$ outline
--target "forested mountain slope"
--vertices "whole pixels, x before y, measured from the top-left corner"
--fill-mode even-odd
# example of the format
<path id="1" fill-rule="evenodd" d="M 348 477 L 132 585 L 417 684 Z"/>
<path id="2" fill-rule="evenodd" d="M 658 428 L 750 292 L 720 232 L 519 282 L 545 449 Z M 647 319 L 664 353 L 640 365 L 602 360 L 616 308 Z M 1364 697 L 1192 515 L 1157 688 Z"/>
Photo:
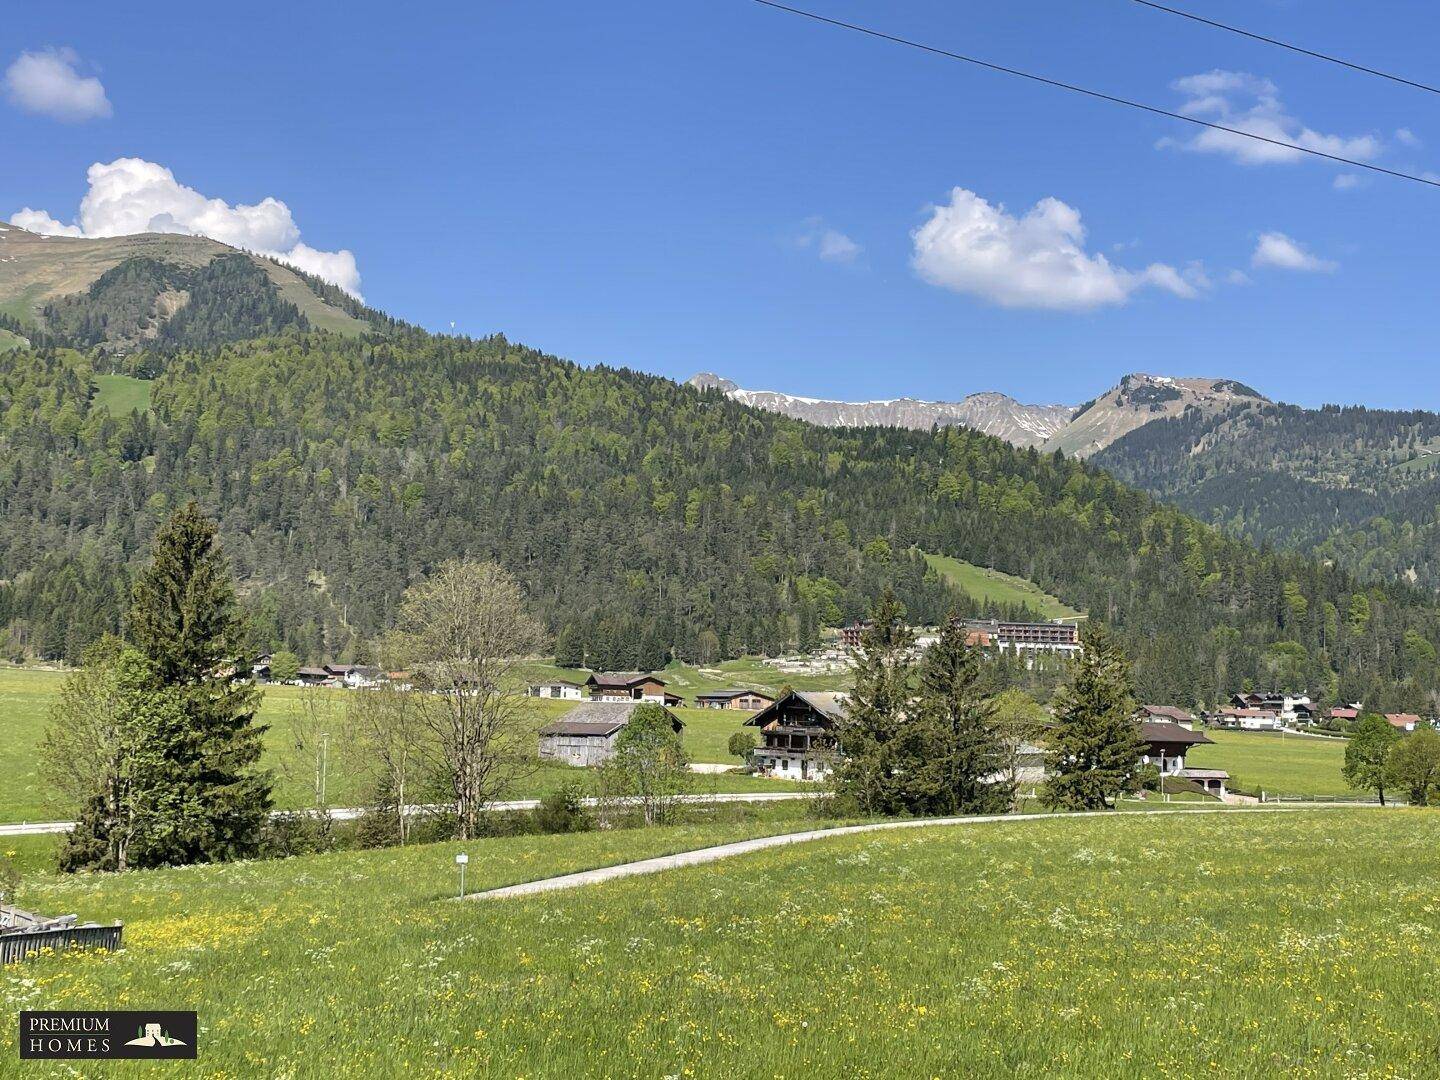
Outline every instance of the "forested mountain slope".
<path id="1" fill-rule="evenodd" d="M 1151 424 L 1126 436 L 1096 457 L 1095 462 L 1132 484 L 1253 542 L 1308 552 L 1344 566 L 1368 581 L 1408 580 L 1433 593 L 1440 588 L 1440 532 L 1436 526 L 1440 494 L 1440 415 L 1423 411 L 1398 411 L 1332 406 L 1313 411 L 1291 405 L 1267 405 L 1212 414 L 1190 411 L 1178 418 Z"/>
<path id="2" fill-rule="evenodd" d="M 287 643 L 309 658 L 355 656 L 387 621 L 400 590 L 430 565 L 460 553 L 495 557 L 521 576 L 545 620 L 602 666 L 649 666 L 671 651 L 688 659 L 789 648 L 824 624 L 859 615 L 884 586 L 893 585 L 918 621 L 940 618 L 954 598 L 910 548 L 957 557 L 1028 578 L 1066 602 L 1114 624 L 1134 656 L 1142 694 L 1158 700 L 1209 701 L 1246 678 L 1398 706 L 1421 701 L 1433 688 L 1437 611 L 1422 595 L 1399 584 L 1359 588 L 1348 574 L 1296 556 L 1260 553 L 1079 462 L 1014 447 L 970 430 L 822 429 L 634 371 L 580 367 L 495 338 L 473 341 L 400 330 L 381 338 L 303 332 L 135 360 L 160 365 L 151 414 L 116 417 L 94 404 L 91 361 L 72 351 L 19 350 L 0 360 L 0 579 L 0 619 L 13 649 L 74 656 L 81 641 L 116 623 L 129 573 L 166 511 L 192 495 L 219 519 L 263 644 Z"/>

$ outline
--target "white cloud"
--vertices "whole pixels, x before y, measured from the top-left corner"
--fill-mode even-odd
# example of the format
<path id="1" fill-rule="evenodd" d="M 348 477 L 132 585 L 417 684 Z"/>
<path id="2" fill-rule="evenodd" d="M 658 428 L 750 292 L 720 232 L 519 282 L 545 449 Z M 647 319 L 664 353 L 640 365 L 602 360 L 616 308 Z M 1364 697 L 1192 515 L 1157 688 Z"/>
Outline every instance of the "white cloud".
<path id="1" fill-rule="evenodd" d="M 955 292 L 977 296 L 1004 307 L 1079 311 L 1123 303 L 1139 288 L 1152 285 L 1187 299 L 1198 295 L 1197 284 L 1171 266 L 1157 263 L 1136 272 L 1113 265 L 1102 255 L 1084 251 L 1085 231 L 1078 211 L 1056 198 L 1044 198 L 1019 218 L 972 192 L 958 187 L 952 190 L 949 204 L 933 207 L 930 218 L 912 233 L 914 268 L 923 280 Z"/>
<path id="2" fill-rule="evenodd" d="M 1338 191 L 1352 191 L 1364 185 L 1365 179 L 1356 174 L 1344 173 L 1336 176 L 1332 182 L 1334 189 Z"/>
<path id="3" fill-rule="evenodd" d="M 1410 129 L 1402 127 L 1395 131 L 1395 137 L 1398 142 L 1408 147 L 1417 148 L 1423 145 L 1421 141 Z"/>
<path id="4" fill-rule="evenodd" d="M 26 207 L 11 216 L 10 223 L 21 228 L 37 233 L 48 235 L 80 237 L 84 234 L 78 226 L 61 223 L 46 212 Z"/>
<path id="5" fill-rule="evenodd" d="M 172 232 L 206 236 L 221 242 L 275 258 L 330 281 L 355 296 L 360 296 L 360 276 L 353 254 L 347 250 L 323 252 L 301 242 L 300 231 L 287 204 L 270 196 L 253 205 L 232 205 L 179 183 L 167 167 L 137 158 L 121 158 L 109 163 L 91 164 L 87 174 L 89 188 L 82 199 L 75 225 L 65 225 L 44 211 L 27 208 L 11 216 L 11 223 L 33 231 L 55 235 L 103 237 L 149 232 Z"/>
<path id="6" fill-rule="evenodd" d="M 1383 142 L 1375 135 L 1344 136 L 1317 132 L 1286 112 L 1275 83 L 1246 72 L 1218 70 L 1185 77 L 1172 82 L 1172 88 L 1187 96 L 1179 110 L 1189 116 L 1319 152 L 1363 161 L 1377 157 L 1383 150 Z M 1204 129 L 1188 140 L 1162 139 L 1160 146 L 1177 146 L 1190 151 L 1225 154 L 1242 163 L 1251 165 L 1295 162 L 1307 156 L 1299 150 L 1272 144 L 1214 129 Z"/>
<path id="7" fill-rule="evenodd" d="M 1252 266 L 1259 268 L 1265 267 L 1304 272 L 1332 272 L 1338 268 L 1337 263 L 1319 258 L 1304 248 L 1301 244 L 1284 234 L 1272 231 L 1261 235 L 1251 259 Z"/>
<path id="8" fill-rule="evenodd" d="M 797 247 L 815 251 L 820 259 L 830 262 L 849 264 L 855 262 L 863 251 L 863 247 L 844 233 L 826 225 L 823 218 L 813 217 L 805 221 L 802 230 L 793 238 Z"/>
<path id="9" fill-rule="evenodd" d="M 102 83 L 97 77 L 82 75 L 76 70 L 81 58 L 71 48 L 50 48 L 44 50 L 23 52 L 7 69 L 4 80 L 7 96 L 12 103 L 23 110 L 66 122 L 75 122 L 111 116 L 113 110 Z"/>
<path id="10" fill-rule="evenodd" d="M 1239 269 L 1231 269 L 1226 276 L 1227 283 L 1236 286 L 1247 286 L 1252 284 L 1252 279 L 1243 271 Z"/>

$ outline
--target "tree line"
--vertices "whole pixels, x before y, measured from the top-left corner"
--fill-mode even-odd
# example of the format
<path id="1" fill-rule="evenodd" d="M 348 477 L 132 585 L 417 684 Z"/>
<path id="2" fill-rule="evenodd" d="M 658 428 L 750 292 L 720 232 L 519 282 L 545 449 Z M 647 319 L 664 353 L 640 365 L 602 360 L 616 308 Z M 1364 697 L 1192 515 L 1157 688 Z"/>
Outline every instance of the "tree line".
<path id="1" fill-rule="evenodd" d="M 1238 684 L 1303 686 L 1324 701 L 1364 699 L 1377 707 L 1425 709 L 1434 696 L 1439 618 L 1432 598 L 1399 582 L 1364 584 L 1340 567 L 1239 542 L 1121 483 L 1094 466 L 1011 446 L 971 430 L 821 429 L 630 370 L 573 365 L 495 337 L 474 341 L 400 328 L 384 337 L 299 333 L 146 357 L 159 368 L 149 413 L 116 418 L 94 403 L 92 359 L 61 349 L 19 350 L 0 381 L 0 619 L 11 655 L 77 658 L 87 641 L 118 628 L 139 557 L 170 510 L 193 497 L 217 517 L 262 652 L 281 648 L 311 660 L 355 660 L 392 621 L 405 588 L 451 556 L 495 560 L 519 580 L 560 653 L 595 667 L 655 667 L 671 656 L 693 661 L 789 650 L 814 642 L 819 629 L 862 617 L 888 587 L 919 623 L 937 623 L 950 612 L 1007 614 L 959 596 L 927 568 L 919 551 L 946 554 L 1021 576 L 1113 627 L 1144 697 L 1194 706 L 1222 702 Z"/>

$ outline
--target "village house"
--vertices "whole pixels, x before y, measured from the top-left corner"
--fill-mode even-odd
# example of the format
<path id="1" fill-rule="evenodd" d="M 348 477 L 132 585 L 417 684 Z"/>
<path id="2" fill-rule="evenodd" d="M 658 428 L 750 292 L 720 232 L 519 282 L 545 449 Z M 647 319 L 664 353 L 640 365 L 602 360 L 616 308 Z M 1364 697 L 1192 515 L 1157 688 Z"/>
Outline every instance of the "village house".
<path id="1" fill-rule="evenodd" d="M 846 715 L 846 695 L 838 693 L 789 691 L 744 723 L 760 728 L 763 742 L 752 754 L 755 768 L 760 774 L 790 779 L 819 780 L 829 775 L 839 751 L 835 731 Z"/>
<path id="2" fill-rule="evenodd" d="M 695 707 L 705 709 L 728 709 L 744 711 L 758 711 L 773 705 L 775 697 L 760 691 L 741 689 L 722 689 L 695 695 Z"/>
<path id="3" fill-rule="evenodd" d="M 550 682 L 533 685 L 528 688 L 527 692 L 530 697 L 564 700 L 582 700 L 585 695 L 581 684 L 575 682 L 563 680 L 556 680 Z"/>
<path id="4" fill-rule="evenodd" d="M 1415 731 L 1423 722 L 1419 715 L 1411 713 L 1385 713 L 1384 717 L 1390 725 L 1400 731 L 1409 732 Z"/>
<path id="5" fill-rule="evenodd" d="M 652 674 L 633 672 L 594 673 L 585 681 L 584 688 L 590 700 L 610 702 L 640 701 L 657 703 L 669 707 L 678 706 L 681 702 L 680 697 L 666 691 L 666 683 Z"/>
<path id="6" fill-rule="evenodd" d="M 332 677 L 326 668 L 320 667 L 303 666 L 298 669 L 296 681 L 301 685 L 310 686 L 321 686 L 331 682 Z"/>
<path id="7" fill-rule="evenodd" d="M 601 764 L 614 756 L 616 738 L 643 702 L 634 698 L 627 701 L 596 701 L 582 702 L 560 719 L 541 728 L 539 732 L 539 755 L 541 759 L 577 766 L 593 766 Z M 679 735 L 685 725 L 667 708 L 665 712 L 672 722 L 673 730 Z"/>
<path id="8" fill-rule="evenodd" d="M 1214 743 L 1207 736 L 1189 726 L 1192 719 L 1188 713 L 1173 707 L 1144 706 L 1141 710 L 1140 732 L 1145 744 L 1140 761 L 1141 765 L 1153 765 L 1165 776 L 1189 781 L 1203 788 L 1207 794 L 1223 798 L 1229 775 L 1223 770 L 1188 768 L 1185 755 L 1196 745 Z"/>
<path id="9" fill-rule="evenodd" d="M 1278 714 L 1272 710 L 1257 708 L 1227 708 L 1212 716 L 1213 722 L 1221 727 L 1260 731 L 1269 730 L 1278 730 L 1284 725 Z"/>
<path id="10" fill-rule="evenodd" d="M 1315 720 L 1315 708 L 1308 695 L 1274 691 L 1264 693 L 1252 692 L 1235 693 L 1229 701 L 1233 710 L 1255 710 L 1272 712 L 1284 724 L 1309 724 Z"/>

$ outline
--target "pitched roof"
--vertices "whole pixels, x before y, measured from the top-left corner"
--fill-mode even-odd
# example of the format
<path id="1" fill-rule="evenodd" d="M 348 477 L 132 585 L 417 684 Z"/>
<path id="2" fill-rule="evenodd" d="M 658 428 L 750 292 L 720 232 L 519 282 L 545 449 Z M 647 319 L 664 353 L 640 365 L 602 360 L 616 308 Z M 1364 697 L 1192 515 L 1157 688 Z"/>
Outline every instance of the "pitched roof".
<path id="1" fill-rule="evenodd" d="M 573 708 L 562 717 L 540 729 L 539 735 L 584 735 L 607 736 L 616 732 L 628 723 L 636 709 L 650 703 L 635 701 L 620 702 L 583 702 Z M 677 732 L 683 729 L 684 723 L 666 709 L 674 728 Z"/>
<path id="2" fill-rule="evenodd" d="M 1420 724 L 1421 720 L 1420 716 L 1412 713 L 1386 713 L 1384 715 L 1386 720 L 1394 726 L 1416 726 Z"/>
<path id="3" fill-rule="evenodd" d="M 793 690 L 778 699 L 746 721 L 746 726 L 758 726 L 763 727 L 778 715 L 787 702 L 793 699 L 798 699 L 832 723 L 844 721 L 848 711 L 847 694 L 832 692 L 802 692 Z"/>
<path id="4" fill-rule="evenodd" d="M 1192 714 L 1180 708 L 1173 706 L 1142 705 L 1139 710 L 1152 717 L 1186 723 L 1192 722 L 1195 718 Z"/>
<path id="5" fill-rule="evenodd" d="M 728 688 L 729 689 L 719 689 L 696 694 L 696 700 L 709 699 L 728 699 L 748 695 L 753 695 L 763 697 L 769 700 L 776 700 L 774 695 L 762 690 Z"/>
<path id="6" fill-rule="evenodd" d="M 622 689 L 629 688 L 643 681 L 652 681 L 662 686 L 666 685 L 663 680 L 650 673 L 636 672 L 598 672 L 593 674 L 586 680 L 586 685 L 593 685 L 600 688 L 613 688 Z"/>
<path id="7" fill-rule="evenodd" d="M 1204 733 L 1194 731 L 1168 721 L 1143 721 L 1139 724 L 1142 738 L 1148 742 L 1192 745 L 1213 743 Z"/>

